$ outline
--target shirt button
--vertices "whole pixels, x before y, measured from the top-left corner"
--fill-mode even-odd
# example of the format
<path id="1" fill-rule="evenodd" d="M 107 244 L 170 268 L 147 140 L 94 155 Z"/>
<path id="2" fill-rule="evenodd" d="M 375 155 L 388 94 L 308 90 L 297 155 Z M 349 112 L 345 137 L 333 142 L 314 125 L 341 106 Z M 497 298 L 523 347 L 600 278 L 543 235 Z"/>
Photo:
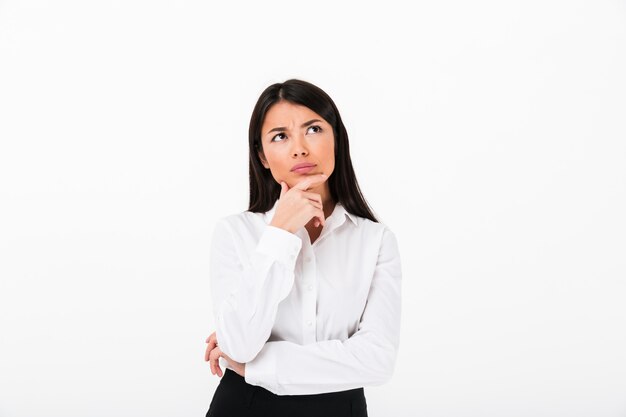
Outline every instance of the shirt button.
<path id="1" fill-rule="evenodd" d="M 310 291 L 313 290 L 313 286 L 311 285 L 310 285 L 306 288 Z"/>
<path id="2" fill-rule="evenodd" d="M 312 325 L 312 321 L 310 319 L 308 322 L 307 320 L 307 325 L 311 326 Z"/>

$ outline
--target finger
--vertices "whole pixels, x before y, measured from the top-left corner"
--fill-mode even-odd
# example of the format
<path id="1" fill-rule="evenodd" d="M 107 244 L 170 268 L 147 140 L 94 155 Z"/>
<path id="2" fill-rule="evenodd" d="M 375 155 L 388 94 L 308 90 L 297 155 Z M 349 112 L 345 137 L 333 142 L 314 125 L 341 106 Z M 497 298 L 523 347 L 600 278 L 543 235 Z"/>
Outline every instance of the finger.
<path id="1" fill-rule="evenodd" d="M 208 361 L 209 359 L 210 353 L 211 353 L 214 348 L 215 350 L 216 345 L 214 342 L 210 342 L 207 346 L 205 353 L 205 361 Z"/>
<path id="2" fill-rule="evenodd" d="M 287 183 L 283 181 L 280 182 L 281 187 L 281 191 L 280 194 L 279 199 L 281 199 L 285 193 L 289 190 L 289 187 Z"/>
<path id="3" fill-rule="evenodd" d="M 211 352 L 210 357 L 210 366 L 212 374 L 215 375 L 217 374 L 218 363 L 219 355 L 220 357 L 220 352 L 219 348 L 216 348 Z"/>
<path id="4" fill-rule="evenodd" d="M 219 357 L 223 357 L 229 364 L 231 361 L 231 360 L 224 352 L 220 350 L 220 353 L 216 363 L 217 363 L 216 367 L 218 376 L 222 377 L 223 375 L 222 369 L 221 369 L 219 361 Z"/>
<path id="5" fill-rule="evenodd" d="M 317 208 L 312 205 L 314 204 L 312 204 L 308 206 L 309 220 L 315 227 L 318 227 L 314 224 L 317 222 L 322 225 L 325 225 L 325 218 L 323 210 L 321 208 Z"/>
<path id="6" fill-rule="evenodd" d="M 221 376 L 222 371 L 221 370 L 219 363 L 219 357 L 223 354 L 219 348 L 216 348 L 213 353 L 212 356 L 212 362 L 213 364 L 211 369 L 214 376 L 215 375 Z"/>
<path id="7" fill-rule="evenodd" d="M 314 207 L 323 211 L 323 205 L 321 197 L 319 194 L 311 192 L 305 192 L 301 191 L 302 195 L 309 200 L 309 203 Z"/>
<path id="8" fill-rule="evenodd" d="M 309 200 L 309 203 L 314 207 L 318 209 L 323 209 L 322 203 L 316 200 Z"/>
<path id="9" fill-rule="evenodd" d="M 317 201 L 318 203 L 322 204 L 322 199 L 320 194 L 315 192 L 309 191 L 300 191 L 301 195 L 306 198 L 313 201 Z"/>
<path id="10" fill-rule="evenodd" d="M 326 220 L 324 212 L 322 208 L 320 207 L 316 207 L 313 216 L 320 220 L 319 221 L 320 225 L 325 225 Z"/>
<path id="11" fill-rule="evenodd" d="M 210 342 L 212 337 L 215 337 L 216 339 L 216 331 L 215 331 L 209 335 L 205 341 L 205 343 L 209 343 Z"/>
<path id="12" fill-rule="evenodd" d="M 322 216 L 320 218 L 320 223 L 322 226 L 326 226 L 326 214 L 324 214 L 324 207 L 322 201 L 322 196 L 318 194 L 317 197 L 317 201 L 319 202 L 319 206 L 320 212 Z"/>
<path id="13" fill-rule="evenodd" d="M 314 220 L 312 224 L 316 227 L 319 225 L 325 225 L 325 216 L 323 210 L 323 206 L 321 202 L 321 195 L 314 193 L 307 193 L 303 192 L 303 195 L 308 195 L 312 197 L 306 202 L 309 204 L 308 208 L 314 208 L 311 212 L 311 218 L 315 217 L 320 220 Z"/>
<path id="14" fill-rule="evenodd" d="M 213 339 L 208 342 L 208 343 L 205 354 L 205 360 L 206 362 L 209 358 L 209 355 L 212 350 L 217 346 L 217 342 L 216 339 Z"/>
<path id="15" fill-rule="evenodd" d="M 322 208 L 317 208 L 316 211 L 315 216 L 318 218 L 321 225 L 324 226 L 326 220 L 325 215 Z"/>
<path id="16" fill-rule="evenodd" d="M 319 217 L 322 224 L 325 222 L 325 218 L 324 213 L 323 206 L 320 200 L 318 199 L 314 199 L 316 200 L 309 200 L 310 206 L 313 210 L 312 215 L 315 216 Z"/>
<path id="17" fill-rule="evenodd" d="M 219 370 L 220 372 L 219 365 L 219 358 L 217 358 L 214 360 L 213 373 L 215 375 L 219 375 Z"/>
<path id="18" fill-rule="evenodd" d="M 297 188 L 305 191 L 312 186 L 316 184 L 321 183 L 327 179 L 328 177 L 324 174 L 318 174 L 310 176 L 309 176 L 295 185 L 293 188 Z"/>

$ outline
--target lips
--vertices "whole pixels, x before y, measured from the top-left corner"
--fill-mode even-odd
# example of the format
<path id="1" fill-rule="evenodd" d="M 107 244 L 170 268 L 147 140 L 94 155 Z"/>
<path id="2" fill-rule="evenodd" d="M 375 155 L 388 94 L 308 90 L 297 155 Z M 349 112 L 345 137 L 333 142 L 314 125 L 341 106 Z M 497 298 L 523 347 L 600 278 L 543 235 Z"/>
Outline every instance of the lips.
<path id="1" fill-rule="evenodd" d="M 311 172 L 316 167 L 312 166 L 304 166 L 306 167 L 297 168 L 292 171 L 293 172 L 299 174 L 303 174 Z"/>
<path id="2" fill-rule="evenodd" d="M 317 164 L 307 163 L 301 163 L 294 165 L 291 169 L 291 171 L 295 171 L 301 168 L 308 168 L 313 167 Z"/>

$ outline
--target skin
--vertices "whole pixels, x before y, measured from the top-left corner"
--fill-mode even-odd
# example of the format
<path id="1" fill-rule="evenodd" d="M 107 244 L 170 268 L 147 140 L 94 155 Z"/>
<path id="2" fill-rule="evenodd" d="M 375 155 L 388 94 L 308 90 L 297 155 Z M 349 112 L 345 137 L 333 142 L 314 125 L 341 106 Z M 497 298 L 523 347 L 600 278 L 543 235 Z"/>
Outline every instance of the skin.
<path id="1" fill-rule="evenodd" d="M 335 168 L 334 137 L 332 126 L 319 115 L 307 107 L 285 101 L 280 101 L 271 106 L 267 112 L 261 130 L 262 151 L 259 152 L 259 158 L 265 168 L 270 170 L 273 177 L 278 183 L 285 182 L 290 190 L 305 177 L 323 173 L 329 178 Z M 320 183 L 312 185 L 308 190 L 321 196 L 325 217 L 329 217 L 334 208 L 327 180 Z M 309 173 L 301 174 L 290 171 L 292 166 L 302 162 L 310 162 L 317 165 Z M 306 226 L 309 232 L 314 229 L 315 220 Z M 302 125 L 314 119 L 319 120 L 302 128 Z M 279 131 L 268 132 L 276 127 L 285 127 Z"/>
<path id="2" fill-rule="evenodd" d="M 301 226 L 302 219 L 308 222 L 304 225 L 312 243 L 319 237 L 326 218 L 332 214 L 335 204 L 331 197 L 327 180 L 334 170 L 334 136 L 332 126 L 319 115 L 307 107 L 285 101 L 279 101 L 271 106 L 267 112 L 261 130 L 262 149 L 257 155 L 265 168 L 270 170 L 273 177 L 281 186 L 280 202 L 271 224 L 293 232 Z M 205 361 L 209 361 L 212 374 L 222 378 L 223 374 L 218 361 L 219 357 L 224 357 L 229 364 L 240 376 L 245 377 L 245 363 L 235 362 L 220 349 L 215 331 L 206 340 Z M 304 174 L 291 171 L 292 166 L 303 161 L 317 164 L 310 172 Z"/>

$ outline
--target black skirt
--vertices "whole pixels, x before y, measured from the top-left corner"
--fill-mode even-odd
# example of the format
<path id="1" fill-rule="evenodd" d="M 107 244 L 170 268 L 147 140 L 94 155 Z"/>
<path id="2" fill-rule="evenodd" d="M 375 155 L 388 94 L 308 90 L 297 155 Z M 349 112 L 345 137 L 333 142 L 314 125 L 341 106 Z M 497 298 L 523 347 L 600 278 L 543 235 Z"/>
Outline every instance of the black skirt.
<path id="1" fill-rule="evenodd" d="M 284 416 L 295 417 L 367 417 L 367 406 L 363 387 L 345 391 L 306 395 L 277 395 L 259 386 L 248 384 L 243 377 L 227 367 L 212 398 L 206 417 L 280 417 Z"/>

